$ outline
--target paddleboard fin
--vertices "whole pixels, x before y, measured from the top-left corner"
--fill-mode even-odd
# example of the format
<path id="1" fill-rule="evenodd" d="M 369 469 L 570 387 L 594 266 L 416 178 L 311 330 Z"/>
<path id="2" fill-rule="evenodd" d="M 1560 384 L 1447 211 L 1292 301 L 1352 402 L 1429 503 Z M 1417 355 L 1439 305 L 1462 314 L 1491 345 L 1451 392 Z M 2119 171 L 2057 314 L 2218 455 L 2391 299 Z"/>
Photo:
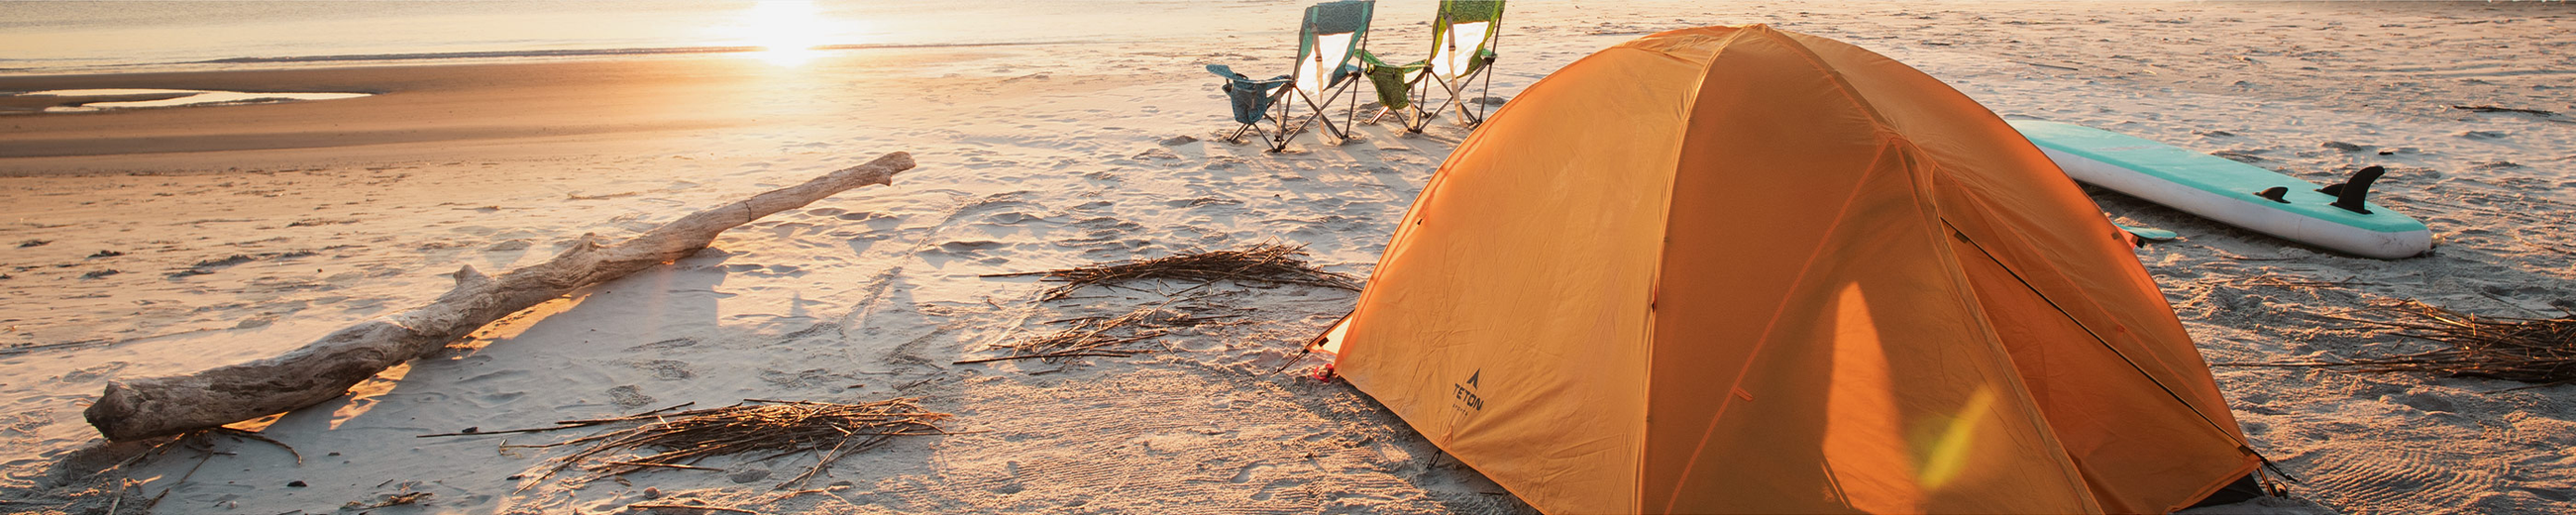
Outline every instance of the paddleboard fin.
<path id="1" fill-rule="evenodd" d="M 2284 198 L 2287 192 L 2287 187 L 2272 187 L 2256 193 L 2258 197 L 2273 201 L 2279 203 L 2291 203 Z M 2339 188 L 2340 184 L 2336 186 L 2329 186 L 2330 189 Z"/>
<path id="2" fill-rule="evenodd" d="M 2317 191 L 2335 196 L 2337 200 L 2329 205 L 2360 214 L 2371 214 L 2364 204 L 2371 185 L 2385 173 L 2384 167 L 2374 165 L 2362 169 L 2355 173 L 2346 183 L 2330 185 Z"/>

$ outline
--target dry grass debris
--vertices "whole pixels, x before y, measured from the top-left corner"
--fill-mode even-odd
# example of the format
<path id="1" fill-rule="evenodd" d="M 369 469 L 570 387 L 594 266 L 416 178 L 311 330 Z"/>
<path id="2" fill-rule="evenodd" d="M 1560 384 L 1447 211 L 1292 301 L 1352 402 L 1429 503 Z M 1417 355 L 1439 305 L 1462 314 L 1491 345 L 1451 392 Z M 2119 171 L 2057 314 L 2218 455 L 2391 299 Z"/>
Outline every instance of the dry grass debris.
<path id="1" fill-rule="evenodd" d="M 1239 249 L 1180 254 L 1141 261 L 1123 261 L 1057 270 L 984 275 L 990 277 L 1042 275 L 1044 281 L 1063 283 L 1046 289 L 1039 298 L 1040 302 L 1062 299 L 1085 287 L 1111 285 L 1131 281 L 1163 279 L 1209 283 L 1228 281 L 1243 283 L 1314 286 L 1357 291 L 1361 289 L 1361 280 L 1348 275 L 1320 270 L 1308 264 L 1303 246 L 1259 242 Z"/>
<path id="2" fill-rule="evenodd" d="M 2325 318 L 2361 324 L 2385 334 L 2440 343 L 2437 349 L 2382 357 L 2357 358 L 2338 362 L 2321 361 L 2278 363 L 2222 363 L 2218 366 L 2287 367 L 2319 367 L 2355 372 L 2430 372 L 2453 376 L 2489 378 L 2534 383 L 2526 388 L 2576 383 L 2576 316 L 2543 319 L 2490 317 L 2462 313 L 2413 301 L 2375 306 L 2344 315 L 2318 315 Z"/>
<path id="3" fill-rule="evenodd" d="M 992 348 L 1011 350 L 1010 356 L 963 360 L 953 364 L 965 364 L 1022 359 L 1038 359 L 1053 361 L 1075 357 L 1125 357 L 1147 351 L 1125 348 L 1121 346 L 1164 336 L 1188 328 L 1214 323 L 1240 315 L 1203 316 L 1183 310 L 1166 308 L 1162 305 L 1140 308 L 1121 315 L 1108 317 L 1079 317 L 1053 321 L 1049 323 L 1070 323 L 1069 327 L 1036 337 L 993 345 Z"/>
<path id="4" fill-rule="evenodd" d="M 910 397 L 855 404 L 803 401 L 748 400 L 733 406 L 659 414 L 653 412 L 616 418 L 560 421 L 561 427 L 476 433 L 483 434 L 536 431 L 625 423 L 641 423 L 635 426 L 551 444 L 508 447 L 539 448 L 578 445 L 582 450 L 559 458 L 531 485 L 578 465 L 593 474 L 583 481 L 648 470 L 667 469 L 716 470 L 692 464 L 715 456 L 752 455 L 751 460 L 764 461 L 801 453 L 815 453 L 817 462 L 805 472 L 777 486 L 782 489 L 800 483 L 824 471 L 840 457 L 882 446 L 898 437 L 951 434 L 936 425 L 952 415 L 924 410 Z"/>

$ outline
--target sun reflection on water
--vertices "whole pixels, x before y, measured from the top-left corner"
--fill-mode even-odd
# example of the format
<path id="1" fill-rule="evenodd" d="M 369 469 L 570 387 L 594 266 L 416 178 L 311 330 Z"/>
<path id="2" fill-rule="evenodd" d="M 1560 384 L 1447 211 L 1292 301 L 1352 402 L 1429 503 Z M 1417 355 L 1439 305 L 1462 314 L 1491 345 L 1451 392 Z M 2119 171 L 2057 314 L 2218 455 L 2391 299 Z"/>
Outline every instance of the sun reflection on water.
<path id="1" fill-rule="evenodd" d="M 760 1 L 742 15 L 738 37 L 749 44 L 764 49 L 748 55 L 765 62 L 784 67 L 799 66 L 815 58 L 820 52 L 816 47 L 825 45 L 832 28 L 812 1 Z"/>

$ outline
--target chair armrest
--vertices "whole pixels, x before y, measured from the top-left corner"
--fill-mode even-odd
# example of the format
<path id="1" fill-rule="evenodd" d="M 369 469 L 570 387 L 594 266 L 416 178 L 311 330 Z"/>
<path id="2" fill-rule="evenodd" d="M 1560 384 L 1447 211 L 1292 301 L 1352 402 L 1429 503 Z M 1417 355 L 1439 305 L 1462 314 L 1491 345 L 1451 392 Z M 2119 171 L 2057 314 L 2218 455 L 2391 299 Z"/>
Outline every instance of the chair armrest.
<path id="1" fill-rule="evenodd" d="M 1358 50 L 1357 55 L 1370 70 L 1383 69 L 1393 69 L 1408 73 L 1427 65 L 1427 61 L 1419 60 L 1401 65 L 1392 65 L 1385 62 L 1379 57 L 1364 48 Z"/>
<path id="2" fill-rule="evenodd" d="M 1208 72 L 1238 84 L 1259 87 L 1264 90 L 1288 82 L 1290 77 L 1284 75 L 1264 80 L 1255 80 L 1232 70 L 1228 65 L 1210 64 L 1205 67 Z"/>

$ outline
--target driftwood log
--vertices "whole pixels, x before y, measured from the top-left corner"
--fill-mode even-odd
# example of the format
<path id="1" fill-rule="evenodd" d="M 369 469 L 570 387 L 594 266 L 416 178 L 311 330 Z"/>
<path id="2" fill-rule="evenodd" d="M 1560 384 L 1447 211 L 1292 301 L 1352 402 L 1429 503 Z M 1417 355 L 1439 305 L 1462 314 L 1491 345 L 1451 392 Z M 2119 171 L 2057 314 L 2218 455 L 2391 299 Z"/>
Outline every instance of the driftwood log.
<path id="1" fill-rule="evenodd" d="M 837 193 L 862 186 L 891 184 L 892 175 L 915 166 L 909 154 L 898 152 L 791 187 L 763 193 L 743 201 L 693 213 L 620 243 L 602 245 L 596 235 L 585 234 L 566 250 L 548 261 L 490 277 L 468 266 L 455 273 L 456 287 L 427 305 L 344 328 L 278 357 L 211 369 L 189 375 L 109 382 L 99 400 L 85 411 L 85 418 L 109 440 L 125 441 L 205 429 L 316 405 L 344 395 L 347 389 L 391 367 L 428 354 L 498 318 L 587 287 L 688 256 L 710 244 L 723 231 L 783 210 L 797 208 Z"/>

